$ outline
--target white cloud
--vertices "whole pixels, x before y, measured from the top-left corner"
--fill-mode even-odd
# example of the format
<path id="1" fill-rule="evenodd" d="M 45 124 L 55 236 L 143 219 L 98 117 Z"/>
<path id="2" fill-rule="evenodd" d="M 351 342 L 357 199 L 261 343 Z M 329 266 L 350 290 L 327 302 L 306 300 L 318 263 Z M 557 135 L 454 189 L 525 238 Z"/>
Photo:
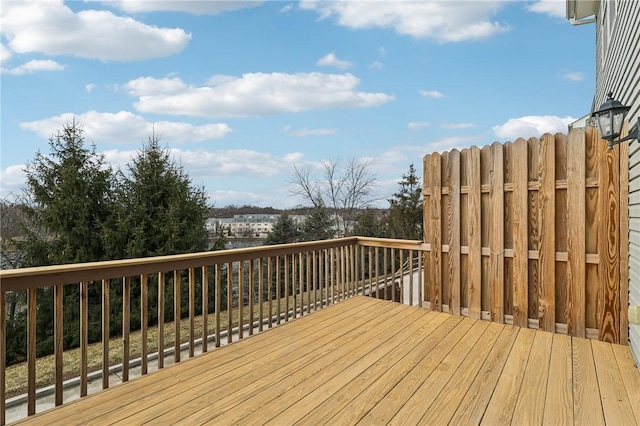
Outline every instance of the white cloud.
<path id="1" fill-rule="evenodd" d="M 0 170 L 0 180 L 2 183 L 0 192 L 0 196 L 4 198 L 10 193 L 18 188 L 26 182 L 26 175 L 24 171 L 26 165 L 12 165 Z"/>
<path id="2" fill-rule="evenodd" d="M 294 5 L 292 4 L 294 3 L 290 3 L 280 9 L 280 13 L 284 13 L 288 12 L 292 10 Z"/>
<path id="3" fill-rule="evenodd" d="M 443 128 L 452 130 L 453 129 L 466 129 L 475 127 L 475 124 L 471 123 L 444 123 L 440 126 Z"/>
<path id="4" fill-rule="evenodd" d="M 61 71 L 65 69 L 65 66 L 58 63 L 52 60 L 31 60 L 23 64 L 13 68 L 6 69 L 2 69 L 2 72 L 13 75 L 17 75 L 32 74 L 37 72 L 46 71 Z"/>
<path id="5" fill-rule="evenodd" d="M 385 46 L 380 46 L 378 49 L 379 54 L 382 56 L 386 55 L 387 52 L 385 48 L 383 47 Z"/>
<path id="6" fill-rule="evenodd" d="M 339 25 L 357 29 L 377 28 L 394 30 L 398 33 L 422 39 L 430 39 L 440 42 L 455 42 L 486 38 L 506 30 L 507 26 L 491 19 L 506 1 L 473 1 L 469 2 L 449 1 L 425 1 L 419 2 L 407 0 L 376 2 L 372 8 L 372 2 L 358 1 L 332 1 L 302 0 L 299 5 L 303 9 L 316 11 L 321 19 L 334 18 Z"/>
<path id="7" fill-rule="evenodd" d="M 563 79 L 573 82 L 578 82 L 583 81 L 585 77 L 583 73 L 582 72 L 574 71 L 568 71 L 564 70 L 562 75 Z"/>
<path id="8" fill-rule="evenodd" d="M 117 8 L 128 13 L 151 12 L 182 12 L 200 15 L 214 15 L 229 11 L 256 7 L 262 5 L 265 1 L 206 1 L 200 0 L 196 1 L 174 0 L 103 0 L 102 2 Z"/>
<path id="9" fill-rule="evenodd" d="M 525 116 L 523 117 L 510 119 L 505 123 L 501 125 L 493 127 L 494 134 L 503 139 L 514 140 L 520 137 L 524 138 L 539 137 L 546 133 L 551 133 L 566 132 L 568 125 L 577 119 L 569 116 L 564 118 L 556 116 Z"/>
<path id="10" fill-rule="evenodd" d="M 394 100 L 393 96 L 384 93 L 358 92 L 354 90 L 361 80 L 350 74 L 327 74 L 314 72 L 293 74 L 279 73 L 257 73 L 245 74 L 241 77 L 224 76 L 224 80 L 214 78 L 202 87 L 188 86 L 179 79 L 175 78 L 168 83 L 167 79 L 144 78 L 131 81 L 125 85 L 130 91 L 131 95 L 139 97 L 134 106 L 140 111 L 166 114 L 213 117 L 256 116 L 314 110 L 378 106 Z"/>
<path id="11" fill-rule="evenodd" d="M 130 61 L 169 56 L 183 50 L 192 37 L 180 28 L 162 28 L 145 24 L 128 17 L 117 16 L 107 10 L 85 10 L 75 13 L 60 0 L 52 0 L 45 2 L 3 2 L 0 18 L 0 26 L 2 33 L 8 41 L 8 47 L 15 53 L 42 53 L 48 55 L 67 55 L 109 61 Z"/>
<path id="12" fill-rule="evenodd" d="M 82 125 L 85 131 L 84 135 L 87 141 L 116 144 L 137 143 L 145 140 L 154 132 L 161 137 L 163 142 L 171 143 L 197 142 L 224 137 L 232 131 L 228 125 L 223 123 L 209 124 L 196 126 L 189 123 L 164 121 L 148 122 L 142 117 L 129 112 L 123 111 L 116 113 L 104 113 L 92 111 L 77 115 L 68 113 L 36 121 L 19 123 L 21 128 L 32 131 L 46 138 L 57 132 L 64 123 L 74 119 Z"/>
<path id="13" fill-rule="evenodd" d="M 566 0 L 540 0 L 526 6 L 527 10 L 531 12 L 541 13 L 546 14 L 553 17 L 562 18 L 566 18 Z"/>
<path id="14" fill-rule="evenodd" d="M 329 53 L 318 60 L 316 64 L 320 66 L 333 66 L 339 69 L 344 70 L 352 66 L 352 63 L 348 61 L 338 59 L 334 53 Z"/>
<path id="15" fill-rule="evenodd" d="M 0 64 L 7 61 L 11 58 L 12 54 L 6 47 L 4 44 L 0 43 Z"/>
<path id="16" fill-rule="evenodd" d="M 442 93 L 438 91 L 434 90 L 420 90 L 419 93 L 423 96 L 429 98 L 442 98 L 446 96 Z"/>
<path id="17" fill-rule="evenodd" d="M 430 126 L 430 122 L 426 121 L 422 121 L 420 122 L 409 122 L 407 126 L 409 129 L 414 130 L 419 130 Z"/>
<path id="18" fill-rule="evenodd" d="M 369 67 L 373 69 L 378 69 L 378 70 L 383 68 L 383 63 L 377 60 L 376 60 L 370 64 Z"/>
<path id="19" fill-rule="evenodd" d="M 92 83 L 88 84 L 86 84 L 85 87 L 86 92 L 89 93 L 93 92 L 93 91 L 96 87 L 96 85 Z"/>
<path id="20" fill-rule="evenodd" d="M 283 130 L 287 134 L 294 137 L 322 136 L 323 136 L 336 134 L 337 129 L 328 128 L 324 128 L 310 129 L 306 128 L 294 129 L 290 126 L 286 126 Z"/>
<path id="21" fill-rule="evenodd" d="M 189 91 L 187 85 L 183 83 L 181 79 L 177 77 L 157 79 L 150 77 L 143 77 L 127 82 L 124 87 L 130 96 L 138 97 L 164 95 L 170 95 L 184 93 Z"/>

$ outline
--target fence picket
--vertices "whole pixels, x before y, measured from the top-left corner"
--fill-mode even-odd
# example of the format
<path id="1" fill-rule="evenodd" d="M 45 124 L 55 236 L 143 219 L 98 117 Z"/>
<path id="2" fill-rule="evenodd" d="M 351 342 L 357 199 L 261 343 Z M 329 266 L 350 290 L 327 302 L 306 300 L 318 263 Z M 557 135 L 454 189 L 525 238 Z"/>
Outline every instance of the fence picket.
<path id="1" fill-rule="evenodd" d="M 452 150 L 449 154 L 448 168 L 449 180 L 449 190 L 448 227 L 449 232 L 448 237 L 449 251 L 448 255 L 449 279 L 449 308 L 450 312 L 456 315 L 460 315 L 461 302 L 460 299 L 460 270 L 461 266 L 460 255 L 460 154 L 459 150 Z"/>
<path id="2" fill-rule="evenodd" d="M 481 319 L 481 281 L 482 277 L 481 266 L 481 202 L 480 149 L 474 146 L 469 149 L 467 159 L 468 160 L 466 173 L 468 181 L 467 212 L 466 210 L 467 217 L 468 259 L 468 279 L 467 283 L 468 307 L 468 315 L 472 318 Z"/>
<path id="3" fill-rule="evenodd" d="M 539 326 L 541 330 L 555 332 L 555 207 L 555 139 L 551 134 L 546 134 L 541 138 L 538 171 L 538 176 L 540 184 L 539 195 L 539 218 L 541 227 L 539 251 L 540 272 L 539 303 L 538 312 Z"/>
<path id="4" fill-rule="evenodd" d="M 503 145 L 496 142 L 491 147 L 490 184 L 490 232 L 490 245 L 491 257 L 489 262 L 491 269 L 489 274 L 492 291 L 490 293 L 490 302 L 491 320 L 500 323 L 504 323 L 504 223 L 505 219 L 504 214 L 504 156 Z"/>
<path id="5" fill-rule="evenodd" d="M 568 233 L 568 290 L 569 295 L 567 307 L 568 333 L 573 336 L 585 337 L 586 331 L 586 312 L 585 308 L 586 292 L 586 269 L 585 226 L 569 226 Z M 568 172 L 567 177 L 568 182 L 567 186 L 568 224 L 584 223 L 586 219 L 585 206 L 586 189 L 584 184 L 586 177 L 586 166 L 585 162 L 586 150 L 585 134 L 581 131 L 574 131 L 569 136 L 568 142 L 567 163 Z"/>
<path id="6" fill-rule="evenodd" d="M 512 231 L 514 256 L 513 263 L 513 277 L 512 281 L 513 289 L 512 299 L 513 303 L 513 315 L 514 325 L 528 327 L 528 262 L 528 221 L 527 217 L 528 191 L 528 173 L 527 150 L 527 142 L 520 138 L 513 145 L 513 174 L 514 186 L 512 199 L 513 203 L 513 227 Z"/>

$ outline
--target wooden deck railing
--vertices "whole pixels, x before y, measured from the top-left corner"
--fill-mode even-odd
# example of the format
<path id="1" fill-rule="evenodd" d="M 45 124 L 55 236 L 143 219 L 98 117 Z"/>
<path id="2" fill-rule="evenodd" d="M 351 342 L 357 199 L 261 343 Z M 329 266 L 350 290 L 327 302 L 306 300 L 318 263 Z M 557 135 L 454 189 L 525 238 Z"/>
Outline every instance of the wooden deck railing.
<path id="1" fill-rule="evenodd" d="M 121 364 L 121 381 L 128 381 L 133 356 L 138 356 L 142 375 L 149 373 L 149 360 L 157 357 L 157 369 L 163 368 L 165 356 L 173 354 L 173 362 L 181 362 L 181 349 L 186 345 L 189 358 L 196 355 L 196 346 L 203 353 L 209 350 L 209 341 L 218 348 L 224 340 L 228 343 L 359 294 L 364 294 L 411 304 L 422 304 L 422 251 L 429 250 L 429 246 L 418 241 L 350 237 L 332 240 L 149 258 L 9 270 L 0 272 L 0 426 L 6 423 L 6 398 L 16 389 L 7 389 L 8 370 L 6 365 L 7 331 L 6 296 L 16 292 L 26 293 L 24 316 L 26 336 L 10 336 L 26 340 L 26 388 L 27 416 L 36 413 L 36 387 L 53 384 L 55 405 L 63 404 L 63 379 L 71 373 L 79 378 L 80 396 L 87 395 L 90 369 L 88 360 L 90 315 L 101 322 L 102 336 L 98 343 L 102 352 L 101 372 L 103 389 L 109 387 L 109 375 L 115 364 Z M 37 292 L 46 289 L 53 292 L 53 354 L 55 367 L 53 377 L 37 377 L 36 324 L 38 312 Z M 77 370 L 65 371 L 69 355 L 63 355 L 65 292 L 77 294 L 79 318 L 80 350 Z M 110 324 L 112 320 L 121 320 L 121 361 L 110 354 Z M 132 314 L 140 319 L 139 354 L 132 351 Z M 121 315 L 114 319 L 110 305 L 115 302 L 122 305 Z M 151 348 L 148 342 L 150 322 L 158 340 Z M 173 311 L 173 324 L 164 322 L 168 309 Z M 188 323 L 186 335 L 181 334 L 181 321 Z M 165 338 L 172 331 L 173 344 L 165 344 Z M 150 300 L 154 303 L 155 314 L 150 315 Z"/>

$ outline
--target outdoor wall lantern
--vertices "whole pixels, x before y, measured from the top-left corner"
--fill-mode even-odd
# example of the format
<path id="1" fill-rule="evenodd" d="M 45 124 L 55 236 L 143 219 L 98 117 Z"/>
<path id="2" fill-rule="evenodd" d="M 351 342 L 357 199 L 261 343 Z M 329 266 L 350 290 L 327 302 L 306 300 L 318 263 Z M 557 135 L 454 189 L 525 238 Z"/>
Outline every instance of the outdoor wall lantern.
<path id="1" fill-rule="evenodd" d="M 613 93 L 609 91 L 607 100 L 603 103 L 597 111 L 593 112 L 592 117 L 595 118 L 601 138 L 607 140 L 609 145 L 610 150 L 614 144 L 620 143 L 625 140 L 636 139 L 630 135 L 625 138 L 614 142 L 620 135 L 624 119 L 631 107 L 624 105 L 613 98 Z"/>

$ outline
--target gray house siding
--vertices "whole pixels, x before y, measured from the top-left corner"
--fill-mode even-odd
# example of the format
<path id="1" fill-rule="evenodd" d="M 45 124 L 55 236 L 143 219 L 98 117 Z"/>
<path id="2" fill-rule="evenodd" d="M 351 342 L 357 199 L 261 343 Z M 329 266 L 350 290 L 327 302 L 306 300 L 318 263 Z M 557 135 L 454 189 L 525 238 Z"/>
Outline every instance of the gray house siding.
<path id="1" fill-rule="evenodd" d="M 614 97 L 631 108 L 627 119 L 631 126 L 636 125 L 640 112 L 640 0 L 600 0 L 596 15 L 596 89 L 594 104 L 597 108 L 606 98 L 606 94 L 610 91 L 614 93 Z M 629 300 L 631 305 L 640 305 L 640 142 L 634 140 L 629 147 L 629 242 Z M 640 325 L 631 325 L 629 330 L 630 346 L 637 363 L 640 365 Z"/>

